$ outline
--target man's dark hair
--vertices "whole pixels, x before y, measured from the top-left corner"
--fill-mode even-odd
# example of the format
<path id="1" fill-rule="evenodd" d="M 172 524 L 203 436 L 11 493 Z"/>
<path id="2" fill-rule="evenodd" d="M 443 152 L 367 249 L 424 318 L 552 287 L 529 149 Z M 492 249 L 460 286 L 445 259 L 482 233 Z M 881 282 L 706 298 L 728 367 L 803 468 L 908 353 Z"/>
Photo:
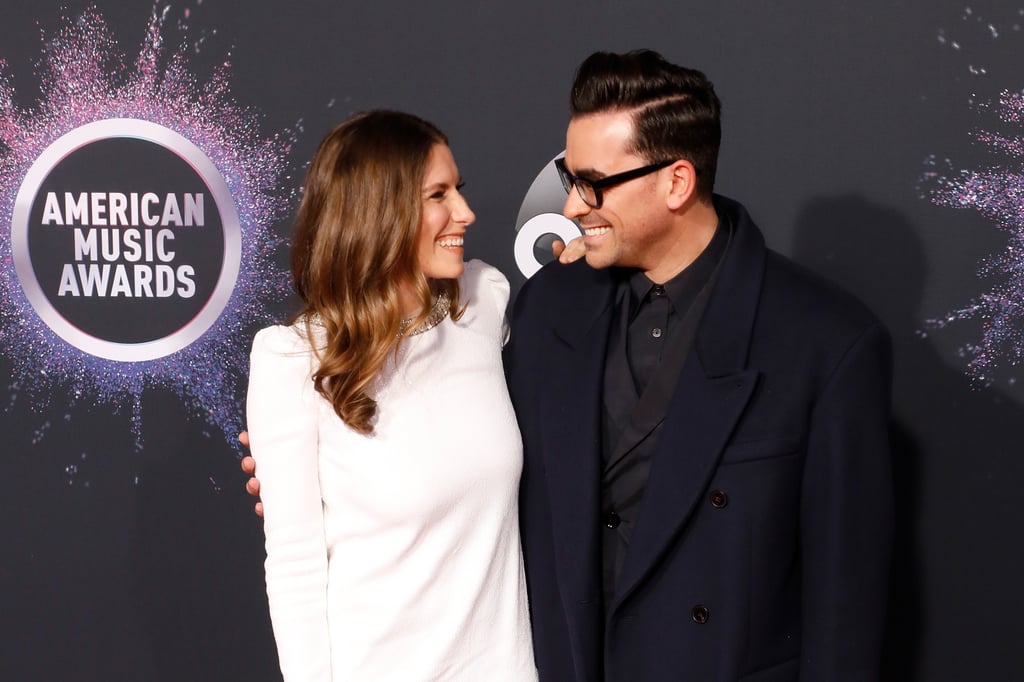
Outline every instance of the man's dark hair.
<path id="1" fill-rule="evenodd" d="M 634 134 L 630 150 L 652 163 L 672 159 L 686 159 L 698 170 L 697 191 L 700 196 L 710 197 L 714 185 L 721 134 L 720 114 L 721 104 L 711 83 L 702 72 L 672 64 L 655 51 L 638 50 L 621 54 L 602 52 L 593 53 L 578 68 L 571 92 L 570 110 L 573 117 L 596 113 L 623 111 L 633 112 Z"/>

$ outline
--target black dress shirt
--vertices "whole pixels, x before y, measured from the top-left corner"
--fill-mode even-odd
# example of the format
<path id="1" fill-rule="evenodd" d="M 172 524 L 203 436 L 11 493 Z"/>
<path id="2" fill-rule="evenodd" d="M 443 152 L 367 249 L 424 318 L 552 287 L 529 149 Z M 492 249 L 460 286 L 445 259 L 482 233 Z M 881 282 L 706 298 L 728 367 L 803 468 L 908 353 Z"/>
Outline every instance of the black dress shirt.
<path id="1" fill-rule="evenodd" d="M 720 223 L 710 243 L 692 264 L 664 284 L 654 283 L 640 270 L 624 270 L 619 284 L 605 365 L 603 427 L 602 534 L 605 604 L 609 603 L 624 560 L 649 474 L 660 428 L 682 366 L 691 348 L 698 324 L 715 281 L 718 267 L 728 246 L 731 229 L 727 223 Z"/>

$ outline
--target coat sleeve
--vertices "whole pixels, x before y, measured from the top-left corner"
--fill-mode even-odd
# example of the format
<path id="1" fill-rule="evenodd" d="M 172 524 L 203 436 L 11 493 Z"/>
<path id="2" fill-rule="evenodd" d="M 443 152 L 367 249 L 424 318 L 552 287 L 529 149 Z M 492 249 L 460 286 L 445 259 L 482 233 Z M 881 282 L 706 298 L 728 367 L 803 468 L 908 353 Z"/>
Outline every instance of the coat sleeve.
<path id="1" fill-rule="evenodd" d="M 265 518 L 267 595 L 284 680 L 327 681 L 331 679 L 330 645 L 327 614 L 327 553 L 318 466 L 317 396 L 311 381 L 311 352 L 294 328 L 272 327 L 257 333 L 251 355 L 247 413 L 252 455 L 256 461 Z"/>
<path id="2" fill-rule="evenodd" d="M 893 521 L 893 496 L 889 438 L 891 352 L 887 332 L 877 326 L 870 328 L 850 346 L 826 382 L 812 412 L 804 474 L 801 514 L 803 597 L 803 636 L 800 680 L 876 681 L 879 674 L 882 636 L 885 622 Z"/>

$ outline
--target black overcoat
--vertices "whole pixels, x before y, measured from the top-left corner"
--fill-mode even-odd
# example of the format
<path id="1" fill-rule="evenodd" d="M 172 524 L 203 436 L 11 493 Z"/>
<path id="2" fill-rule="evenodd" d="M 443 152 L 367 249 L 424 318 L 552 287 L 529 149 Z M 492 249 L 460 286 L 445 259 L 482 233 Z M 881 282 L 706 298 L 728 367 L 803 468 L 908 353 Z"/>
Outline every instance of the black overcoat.
<path id="1" fill-rule="evenodd" d="M 603 371 L 616 273 L 578 264 L 546 266 L 524 285 L 514 307 L 504 361 L 524 443 L 520 514 L 537 663 L 543 682 L 782 681 L 877 680 L 885 612 L 892 524 L 892 488 L 888 438 L 890 399 L 890 346 L 887 332 L 859 302 L 771 250 L 741 204 L 716 196 L 716 210 L 735 226 L 727 253 L 662 426 L 649 480 L 614 598 L 602 604 L 600 537 L 601 408 Z"/>

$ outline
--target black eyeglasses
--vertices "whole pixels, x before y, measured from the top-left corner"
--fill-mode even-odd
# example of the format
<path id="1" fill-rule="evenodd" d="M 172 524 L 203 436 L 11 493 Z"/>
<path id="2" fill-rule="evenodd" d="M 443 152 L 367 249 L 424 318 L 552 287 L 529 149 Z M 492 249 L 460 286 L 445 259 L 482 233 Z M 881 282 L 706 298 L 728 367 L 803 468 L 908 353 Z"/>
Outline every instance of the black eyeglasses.
<path id="1" fill-rule="evenodd" d="M 589 206 L 596 209 L 600 209 L 603 203 L 603 190 L 619 185 L 634 179 L 639 178 L 671 165 L 675 160 L 663 161 L 609 176 L 596 180 L 591 180 L 575 175 L 568 171 L 563 158 L 557 158 L 554 162 L 561 181 L 567 193 L 575 186 L 581 199 Z"/>

